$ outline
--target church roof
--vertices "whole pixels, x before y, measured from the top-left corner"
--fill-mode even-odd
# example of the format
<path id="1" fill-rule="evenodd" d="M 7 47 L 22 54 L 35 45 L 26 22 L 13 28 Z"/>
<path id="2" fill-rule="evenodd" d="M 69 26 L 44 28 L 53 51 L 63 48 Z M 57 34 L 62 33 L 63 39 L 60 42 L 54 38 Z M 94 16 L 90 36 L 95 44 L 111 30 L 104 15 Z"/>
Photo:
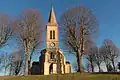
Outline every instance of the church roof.
<path id="1" fill-rule="evenodd" d="M 70 62 L 68 61 L 66 61 L 66 64 L 70 64 Z"/>
<path id="2" fill-rule="evenodd" d="M 46 51 L 48 50 L 44 49 L 40 52 L 42 53 L 46 53 Z"/>
<path id="3" fill-rule="evenodd" d="M 50 23 L 54 23 L 55 24 L 56 23 L 56 19 L 53 7 L 52 8 L 50 12 L 49 17 L 48 23 L 49 22 Z"/>

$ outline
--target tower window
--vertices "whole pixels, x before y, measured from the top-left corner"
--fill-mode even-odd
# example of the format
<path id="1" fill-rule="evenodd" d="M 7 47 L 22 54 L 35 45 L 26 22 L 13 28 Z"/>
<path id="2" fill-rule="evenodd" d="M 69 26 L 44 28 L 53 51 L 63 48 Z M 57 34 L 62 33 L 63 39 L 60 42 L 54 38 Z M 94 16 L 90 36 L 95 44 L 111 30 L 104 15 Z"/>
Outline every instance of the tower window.
<path id="1" fill-rule="evenodd" d="M 55 39 L 55 30 L 53 30 L 53 39 Z"/>
<path id="2" fill-rule="evenodd" d="M 54 54 L 55 53 L 51 52 L 50 57 L 52 59 L 54 59 Z"/>
<path id="3" fill-rule="evenodd" d="M 52 39 L 52 30 L 50 30 L 50 39 Z"/>

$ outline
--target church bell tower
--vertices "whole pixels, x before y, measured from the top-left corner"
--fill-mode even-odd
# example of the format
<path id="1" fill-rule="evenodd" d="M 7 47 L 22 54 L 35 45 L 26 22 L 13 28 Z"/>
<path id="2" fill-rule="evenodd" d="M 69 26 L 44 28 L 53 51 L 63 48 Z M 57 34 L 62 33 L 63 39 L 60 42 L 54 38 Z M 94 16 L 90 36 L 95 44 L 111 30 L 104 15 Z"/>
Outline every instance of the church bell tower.
<path id="1" fill-rule="evenodd" d="M 57 48 L 58 50 L 58 24 L 57 24 L 55 15 L 53 7 L 52 7 L 51 11 L 50 11 L 48 23 L 46 26 L 46 44 L 47 50 L 52 52 L 56 50 Z"/>
<path id="2" fill-rule="evenodd" d="M 65 73 L 70 73 L 71 68 L 70 63 L 66 63 L 65 60 L 66 60 L 64 54 L 63 50 L 59 49 L 58 44 L 58 24 L 57 24 L 55 15 L 53 7 L 52 8 L 50 12 L 48 22 L 46 26 L 46 48 L 41 51 L 40 62 L 40 73 L 46 75 L 52 74 L 56 74 L 60 73 L 58 74 Z"/>

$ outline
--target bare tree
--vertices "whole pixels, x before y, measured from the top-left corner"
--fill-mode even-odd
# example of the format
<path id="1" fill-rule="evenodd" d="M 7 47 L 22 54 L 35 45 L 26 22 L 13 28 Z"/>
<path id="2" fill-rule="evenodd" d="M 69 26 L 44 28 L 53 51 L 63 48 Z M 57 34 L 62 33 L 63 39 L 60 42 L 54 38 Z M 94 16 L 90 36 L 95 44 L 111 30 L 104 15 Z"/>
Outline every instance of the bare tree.
<path id="1" fill-rule="evenodd" d="M 107 51 L 107 50 L 104 45 L 102 46 L 101 46 L 99 51 L 103 58 L 103 60 L 105 64 L 107 70 L 109 73 L 109 66 L 110 62 L 108 58 Z"/>
<path id="2" fill-rule="evenodd" d="M 13 31 L 10 23 L 11 23 L 11 21 L 8 16 L 4 14 L 0 14 L 0 47 L 4 46 L 10 38 L 12 35 Z"/>
<path id="3" fill-rule="evenodd" d="M 9 60 L 8 55 L 9 57 L 8 53 L 4 52 L 0 52 L 1 56 L 0 54 L 0 68 L 1 70 L 0 71 L 4 69 L 4 75 L 6 75 L 7 67 L 8 62 Z"/>
<path id="4" fill-rule="evenodd" d="M 100 73 L 101 71 L 101 67 L 100 66 L 103 60 L 103 57 L 101 53 L 100 52 L 100 48 L 96 47 L 95 60 L 96 65 L 97 64 L 99 71 Z"/>
<path id="5" fill-rule="evenodd" d="M 14 50 L 14 52 L 12 52 L 9 56 L 9 64 L 5 67 L 9 67 L 9 75 L 19 75 L 22 70 L 23 67 L 24 69 L 24 52 L 20 50 Z"/>
<path id="6" fill-rule="evenodd" d="M 92 71 L 90 62 L 88 60 L 86 63 L 86 67 L 85 68 L 87 72 L 91 72 Z"/>
<path id="7" fill-rule="evenodd" d="M 116 61 L 119 54 L 119 50 L 116 46 L 112 41 L 113 40 L 107 39 L 105 39 L 104 42 L 104 44 L 103 44 L 101 52 L 102 52 L 104 60 L 105 63 L 107 68 L 109 67 L 107 65 L 111 63 L 114 71 L 116 70 L 115 67 L 115 61 Z"/>
<path id="8" fill-rule="evenodd" d="M 28 69 L 30 69 L 28 66 L 29 62 L 28 64 L 28 59 L 31 63 L 31 59 L 34 52 L 36 48 L 39 44 L 42 38 L 42 30 L 41 32 L 42 28 L 42 20 L 38 11 L 33 9 L 29 9 L 25 10 L 19 18 L 19 19 L 14 22 L 14 24 L 15 28 L 14 28 L 16 31 L 17 36 L 19 36 L 18 38 L 20 43 L 23 47 L 24 53 L 25 51 L 26 58 L 26 62 L 25 75 L 28 75 Z M 30 61 L 29 59 L 30 56 Z"/>
<path id="9" fill-rule="evenodd" d="M 98 52 L 97 49 L 98 51 L 96 44 L 91 40 L 87 40 L 85 43 L 85 52 L 86 58 L 88 61 L 88 65 L 89 63 L 91 67 L 91 71 L 94 72 L 94 66 L 96 62 L 95 63 L 96 57 L 96 53 Z"/>
<path id="10" fill-rule="evenodd" d="M 77 6 L 72 8 L 71 8 L 65 11 L 62 15 L 60 19 L 60 22 L 59 23 L 64 32 L 63 32 L 64 34 L 62 35 L 66 36 L 64 38 L 65 43 L 67 43 L 66 45 L 70 47 L 68 48 L 71 48 L 77 59 L 78 68 L 78 72 L 81 72 L 82 70 L 81 71 L 82 67 L 82 56 L 84 53 L 84 43 L 87 37 L 88 39 L 88 36 L 91 37 L 97 33 L 98 27 L 96 18 L 92 12 L 92 11 L 87 8 L 83 6 Z"/>
<path id="11" fill-rule="evenodd" d="M 94 68 L 91 66 L 97 65 L 99 70 L 100 73 L 101 71 L 101 67 L 100 66 L 103 60 L 103 57 L 101 53 L 100 52 L 101 49 L 97 47 L 97 45 L 92 41 L 94 40 L 88 39 L 85 43 L 85 53 L 89 62 L 90 62 L 92 71 L 93 73 Z"/>
<path id="12" fill-rule="evenodd" d="M 77 73 L 78 68 L 76 60 L 75 63 L 74 61 L 72 65 L 74 66 L 72 66 L 75 72 L 76 71 Z"/>
<path id="13" fill-rule="evenodd" d="M 4 14 L 0 14 L 0 48 L 6 45 L 7 41 L 9 40 L 12 35 L 13 31 L 11 25 L 11 21 L 9 17 L 7 16 L 9 15 Z M 5 75 L 6 73 L 6 67 L 5 67 L 7 59 L 7 53 L 2 52 L 1 54 L 0 52 L 1 57 L 0 55 L 0 63 L 1 67 L 4 67 L 5 69 Z"/>

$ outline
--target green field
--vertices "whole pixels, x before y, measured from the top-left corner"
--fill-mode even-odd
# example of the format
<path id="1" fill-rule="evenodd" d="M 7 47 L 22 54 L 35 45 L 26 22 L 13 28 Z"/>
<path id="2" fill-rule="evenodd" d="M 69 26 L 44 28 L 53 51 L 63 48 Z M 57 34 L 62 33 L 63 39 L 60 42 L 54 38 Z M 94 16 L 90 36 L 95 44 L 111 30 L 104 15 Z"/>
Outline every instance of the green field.
<path id="1" fill-rule="evenodd" d="M 0 80 L 120 80 L 120 74 L 97 74 L 83 73 L 82 74 L 78 73 L 73 73 L 71 74 L 57 75 L 47 75 L 49 76 L 38 75 L 24 76 L 2 76 L 1 75 Z"/>

